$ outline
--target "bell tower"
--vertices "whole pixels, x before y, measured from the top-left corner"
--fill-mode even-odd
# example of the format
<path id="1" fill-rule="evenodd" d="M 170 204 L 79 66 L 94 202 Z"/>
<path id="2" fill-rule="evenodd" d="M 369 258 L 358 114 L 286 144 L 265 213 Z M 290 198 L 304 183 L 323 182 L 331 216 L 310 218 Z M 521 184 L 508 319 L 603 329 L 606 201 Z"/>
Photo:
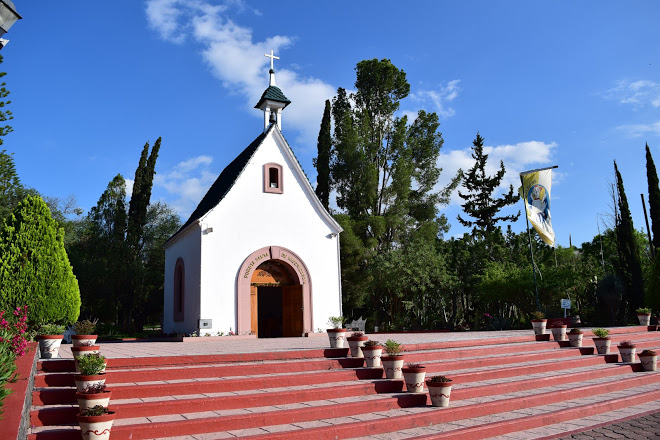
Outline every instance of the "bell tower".
<path id="1" fill-rule="evenodd" d="M 280 131 L 282 130 L 281 119 L 282 110 L 291 103 L 291 102 L 276 85 L 274 65 L 274 59 L 279 59 L 279 57 L 273 55 L 272 49 L 270 54 L 264 54 L 264 56 L 269 57 L 271 66 L 269 72 L 269 86 L 263 93 L 255 108 L 262 110 L 264 113 L 264 133 L 272 123 L 276 123 Z"/>

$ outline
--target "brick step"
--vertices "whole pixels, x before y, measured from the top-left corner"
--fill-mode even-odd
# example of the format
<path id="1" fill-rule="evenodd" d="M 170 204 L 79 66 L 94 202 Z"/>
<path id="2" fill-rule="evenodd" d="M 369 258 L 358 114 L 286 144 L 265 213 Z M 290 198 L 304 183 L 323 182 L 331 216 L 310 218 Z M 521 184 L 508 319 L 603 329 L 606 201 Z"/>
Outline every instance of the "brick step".
<path id="1" fill-rule="evenodd" d="M 380 380 L 360 383 L 348 382 L 326 384 L 322 387 L 301 387 L 270 389 L 265 393 L 261 390 L 255 390 L 250 394 L 234 395 L 226 393 L 217 396 L 199 395 L 192 398 L 153 400 L 146 402 L 133 402 L 129 399 L 112 399 L 111 403 L 114 410 L 118 412 L 118 419 L 124 417 L 146 417 L 158 415 L 183 413 L 199 404 L 203 398 L 204 410 L 210 411 L 280 405 L 298 403 L 312 400 L 320 394 L 326 399 L 340 398 L 388 393 L 400 393 L 404 388 L 403 380 Z M 543 387 L 558 380 L 563 375 L 568 375 L 561 380 L 572 383 L 587 380 L 593 376 L 595 369 L 600 377 L 607 377 L 631 372 L 631 365 L 602 364 L 575 369 L 567 373 L 565 370 L 554 375 L 544 373 L 531 377 L 528 373 L 523 380 L 499 380 L 483 381 L 470 383 L 460 382 L 454 387 L 452 399 L 457 400 Z M 34 409 L 31 413 L 31 425 L 36 426 L 55 425 L 65 423 L 74 423 L 77 405 L 62 405 L 53 407 L 45 406 Z"/>
<path id="2" fill-rule="evenodd" d="M 656 386 L 660 381 L 660 373 L 628 373 L 613 381 L 610 377 L 599 377 L 581 385 L 555 380 L 558 384 L 549 387 L 479 398 L 461 399 L 458 388 L 451 408 L 437 409 L 422 404 L 422 396 L 426 403 L 427 394 L 418 394 L 419 402 L 410 398 L 411 394 L 396 394 L 388 398 L 366 398 L 361 396 L 338 400 L 316 406 L 299 406 L 280 410 L 267 409 L 258 411 L 252 408 L 249 414 L 228 414 L 220 417 L 205 413 L 187 413 L 163 418 L 155 417 L 146 420 L 152 423 L 123 424 L 120 419 L 116 423 L 112 435 L 113 440 L 129 439 L 133 440 L 167 436 L 190 435 L 212 432 L 243 430 L 305 422 L 317 423 L 334 417 L 340 421 L 328 427 L 305 430 L 287 431 L 286 427 L 277 429 L 277 434 L 266 434 L 264 438 L 343 438 L 391 431 L 393 427 L 400 429 L 476 417 L 564 401 L 579 395 L 582 399 L 651 384 Z M 78 430 L 48 429 L 44 429 L 29 436 L 29 440 L 63 440 L 77 438 Z M 411 409 L 413 414 L 408 413 L 404 416 L 384 417 L 380 413 L 395 410 L 401 412 L 403 407 Z M 366 420 L 358 423 L 350 417 L 357 415 Z M 652 398 L 660 398 L 660 390 L 653 394 Z"/>
<path id="3" fill-rule="evenodd" d="M 362 369 L 320 371 L 289 374 L 271 374 L 247 377 L 238 377 L 226 379 L 214 378 L 207 380 L 199 380 L 163 382 L 147 382 L 140 384 L 132 383 L 114 384 L 109 380 L 109 387 L 113 392 L 113 399 L 121 399 L 213 393 L 243 391 L 253 389 L 261 389 L 307 385 L 320 385 L 325 383 L 355 380 L 374 380 L 383 378 L 383 370 L 379 368 L 360 368 Z M 579 351 L 575 349 L 552 350 L 552 355 L 541 359 L 521 357 L 517 360 L 525 364 L 518 366 L 511 364 L 507 367 L 503 367 L 495 361 L 488 365 L 485 359 L 480 359 L 476 366 L 471 366 L 463 362 L 440 362 L 427 364 L 427 375 L 444 374 L 459 377 L 461 382 L 496 379 L 528 374 L 536 372 L 548 372 L 577 367 L 602 364 L 604 362 L 602 356 L 581 356 Z M 75 390 L 71 388 L 46 388 L 33 391 L 33 405 L 45 405 L 75 402 Z M 451 373 L 449 366 L 460 373 Z M 115 373 L 107 375 L 110 380 Z M 511 361 L 511 355 L 505 359 Z"/>
<path id="4" fill-rule="evenodd" d="M 248 440 L 307 439 L 323 440 L 357 438 L 373 435 L 377 438 L 414 438 L 420 440 L 443 439 L 476 440 L 546 425 L 555 422 L 575 419 L 657 400 L 660 396 L 657 379 L 650 384 L 627 389 L 626 393 L 621 394 L 618 381 L 612 382 L 612 386 L 601 384 L 600 393 L 580 387 L 542 394 L 502 399 L 446 408 L 435 408 L 429 407 L 409 408 L 349 418 L 333 419 L 324 419 L 312 425 L 303 425 L 304 429 L 290 430 L 292 425 L 283 426 L 269 425 L 256 429 L 208 434 L 205 438 L 226 438 L 231 434 Z M 437 430 L 437 434 L 425 435 L 417 433 L 406 436 L 396 435 L 404 430 L 413 430 L 420 427 L 432 427 Z M 517 411 L 523 411 L 536 408 L 540 414 L 532 416 L 522 414 L 512 415 Z M 571 398 L 579 394 L 581 398 Z M 158 440 L 166 440 L 161 435 Z M 638 389 L 646 391 L 639 394 Z M 259 430 L 262 434 L 254 436 Z"/>

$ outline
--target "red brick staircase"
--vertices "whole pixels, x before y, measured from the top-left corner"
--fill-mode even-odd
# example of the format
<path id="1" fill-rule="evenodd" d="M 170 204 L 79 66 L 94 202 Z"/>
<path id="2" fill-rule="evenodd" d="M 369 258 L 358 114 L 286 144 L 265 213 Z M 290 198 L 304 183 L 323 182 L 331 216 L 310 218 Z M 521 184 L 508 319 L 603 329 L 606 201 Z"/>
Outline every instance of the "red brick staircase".
<path id="1" fill-rule="evenodd" d="M 577 428 L 586 417 L 604 415 L 613 422 L 633 414 L 649 412 L 649 405 L 660 401 L 660 372 L 641 372 L 641 364 L 621 364 L 617 356 L 584 355 L 576 348 L 560 348 L 557 342 L 535 342 L 531 330 L 529 336 L 501 339 L 487 339 L 406 345 L 406 362 L 422 362 L 426 367 L 428 376 L 439 374 L 450 376 L 454 381 L 449 408 L 432 408 L 428 394 L 406 394 L 402 380 L 384 380 L 382 369 L 361 368 L 362 359 L 345 358 L 349 349 L 306 350 L 225 355 L 109 359 L 107 385 L 113 394 L 109 407 L 117 413 L 111 436 L 111 440 L 129 440 L 173 438 L 180 440 L 206 440 L 227 438 L 292 439 L 378 438 L 471 439 L 489 438 L 511 433 L 525 433 L 519 438 L 552 438 L 538 430 L 546 427 L 551 434 L 561 422 Z M 72 360 L 57 359 L 39 362 L 33 395 L 29 440 L 64 440 L 81 438 L 77 424 Z M 616 346 L 622 339 L 636 342 L 638 352 L 646 348 L 660 349 L 660 332 L 650 332 L 644 327 L 617 328 L 612 333 L 612 354 L 618 354 Z M 592 348 L 591 331 L 585 331 L 584 345 Z"/>

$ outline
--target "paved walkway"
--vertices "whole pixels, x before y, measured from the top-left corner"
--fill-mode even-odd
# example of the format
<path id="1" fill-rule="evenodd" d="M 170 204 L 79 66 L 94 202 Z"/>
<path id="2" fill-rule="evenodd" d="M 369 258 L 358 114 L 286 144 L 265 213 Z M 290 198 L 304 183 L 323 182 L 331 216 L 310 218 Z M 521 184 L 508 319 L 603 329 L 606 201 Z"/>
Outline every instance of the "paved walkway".
<path id="1" fill-rule="evenodd" d="M 640 417 L 631 419 L 624 422 L 609 424 L 595 429 L 561 437 L 557 440 L 570 440 L 568 439 L 583 440 L 630 439 L 634 440 L 651 439 L 660 439 L 660 411 Z"/>

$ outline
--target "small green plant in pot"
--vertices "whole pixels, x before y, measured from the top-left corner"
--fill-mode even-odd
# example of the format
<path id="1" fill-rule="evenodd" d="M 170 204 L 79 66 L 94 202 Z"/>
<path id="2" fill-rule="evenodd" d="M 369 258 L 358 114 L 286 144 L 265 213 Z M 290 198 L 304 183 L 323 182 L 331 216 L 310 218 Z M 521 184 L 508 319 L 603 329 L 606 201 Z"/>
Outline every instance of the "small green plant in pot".
<path id="1" fill-rule="evenodd" d="M 44 323 L 39 326 L 37 330 L 37 334 L 36 338 L 39 344 L 40 353 L 40 357 L 44 359 L 58 358 L 60 345 L 63 339 L 63 334 L 65 330 L 65 326 L 49 323 Z"/>
<path id="2" fill-rule="evenodd" d="M 414 362 L 410 362 L 402 370 L 405 385 L 408 392 L 413 393 L 420 393 L 424 392 L 424 386 L 426 371 L 426 367 L 418 363 Z"/>
<path id="3" fill-rule="evenodd" d="M 386 356 L 382 356 L 381 360 L 385 374 L 387 379 L 398 379 L 402 378 L 402 371 L 404 360 L 402 353 L 404 350 L 404 346 L 391 339 L 388 339 L 384 345 L 384 350 L 387 354 Z"/>
<path id="4" fill-rule="evenodd" d="M 651 312 L 653 311 L 649 308 L 638 308 L 636 311 L 639 322 L 640 325 L 645 326 L 649 326 L 650 324 Z"/>
<path id="5" fill-rule="evenodd" d="M 106 358 L 97 353 L 77 357 L 76 360 L 81 373 L 74 376 L 74 379 L 78 392 L 86 392 L 90 387 L 94 387 L 105 384 L 105 373 L 104 373 Z"/>
<path id="6" fill-rule="evenodd" d="M 592 330 L 592 331 L 595 336 L 593 340 L 596 347 L 597 353 L 602 355 L 609 354 L 610 350 L 611 341 L 609 337 L 609 330 L 602 328 L 597 328 Z"/>
<path id="7" fill-rule="evenodd" d="M 347 341 L 349 345 L 351 356 L 355 358 L 363 358 L 364 356 L 361 348 L 368 339 L 363 332 L 359 331 L 354 331 L 350 337 L 347 337 Z"/>
<path id="8" fill-rule="evenodd" d="M 381 367 L 381 359 L 383 347 L 379 341 L 373 340 L 369 340 L 364 343 L 363 348 L 361 348 L 364 356 L 366 367 L 371 368 Z"/>
<path id="9" fill-rule="evenodd" d="M 583 336 L 583 332 L 580 329 L 576 328 L 572 328 L 567 334 L 568 339 L 571 347 L 582 347 Z"/>
<path id="10" fill-rule="evenodd" d="M 433 407 L 448 407 L 449 403 L 452 383 L 453 380 L 443 375 L 436 375 L 429 378 L 426 382 Z"/>
<path id="11" fill-rule="evenodd" d="M 77 415 L 77 419 L 81 429 L 82 438 L 85 439 L 90 437 L 90 433 L 94 433 L 93 440 L 108 440 L 110 437 L 111 428 L 115 417 L 115 412 L 109 410 L 108 408 L 101 405 L 97 405 L 93 407 L 81 410 Z"/>
<path id="12" fill-rule="evenodd" d="M 333 327 L 326 330 L 329 338 L 330 346 L 332 348 L 343 348 L 346 338 L 346 334 L 347 330 L 342 327 L 346 320 L 343 316 L 336 317 L 329 317 L 328 324 Z"/>
<path id="13" fill-rule="evenodd" d="M 73 324 L 73 329 L 76 334 L 71 336 L 73 345 L 74 347 L 85 346 L 92 346 L 96 342 L 97 336 L 95 333 L 97 320 L 92 321 L 90 320 L 82 320 L 84 321 L 79 321 Z"/>
<path id="14" fill-rule="evenodd" d="M 621 357 L 622 362 L 629 363 L 635 362 L 636 346 L 629 340 L 624 340 L 619 343 L 618 348 L 619 353 Z"/>
<path id="15" fill-rule="evenodd" d="M 547 322 L 545 318 L 544 312 L 536 311 L 531 313 L 531 321 L 535 335 L 541 335 L 545 333 Z"/>
<path id="16" fill-rule="evenodd" d="M 657 371 L 657 352 L 654 350 L 645 349 L 638 355 L 644 371 Z"/>

